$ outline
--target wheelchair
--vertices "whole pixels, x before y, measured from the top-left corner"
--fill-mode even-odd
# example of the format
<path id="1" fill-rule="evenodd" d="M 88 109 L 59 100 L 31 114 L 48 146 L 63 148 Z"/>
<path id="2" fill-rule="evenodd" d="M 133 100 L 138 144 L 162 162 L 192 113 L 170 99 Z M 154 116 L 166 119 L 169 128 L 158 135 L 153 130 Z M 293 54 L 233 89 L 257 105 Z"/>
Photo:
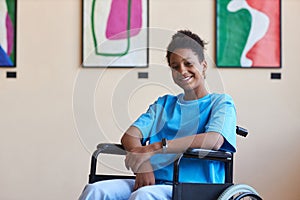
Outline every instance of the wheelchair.
<path id="1" fill-rule="evenodd" d="M 179 155 L 172 165 L 174 166 L 173 173 L 173 177 L 172 188 L 173 186 L 172 200 L 241 200 L 245 199 L 262 200 L 258 193 L 251 186 L 244 184 L 233 184 L 233 153 L 229 152 L 201 149 L 190 149 Z M 179 181 L 179 168 L 180 162 L 183 157 L 189 158 L 210 160 L 223 162 L 225 165 L 225 181 L 223 184 L 209 183 L 185 183 Z M 105 143 L 100 143 L 97 147 L 91 157 L 89 180 L 89 184 L 99 181 L 114 179 L 134 179 L 135 175 L 118 175 L 96 174 L 97 163 L 101 154 L 121 155 L 125 156 L 126 152 L 121 144 Z M 236 134 L 245 137 L 248 135 L 248 131 L 242 127 L 236 126 Z"/>

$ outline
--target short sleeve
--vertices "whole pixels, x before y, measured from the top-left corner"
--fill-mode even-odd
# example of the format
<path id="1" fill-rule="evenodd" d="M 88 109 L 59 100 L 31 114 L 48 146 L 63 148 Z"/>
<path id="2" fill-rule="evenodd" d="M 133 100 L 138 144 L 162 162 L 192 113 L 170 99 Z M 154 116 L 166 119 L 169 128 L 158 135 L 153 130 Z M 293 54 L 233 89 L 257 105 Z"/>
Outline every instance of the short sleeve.
<path id="1" fill-rule="evenodd" d="M 136 127 L 141 131 L 142 135 L 142 144 L 145 144 L 148 139 L 149 139 L 151 131 L 152 128 L 155 120 L 155 107 L 156 107 L 155 103 L 151 105 L 150 105 L 147 111 L 141 115 L 140 116 L 140 117 L 131 125 Z"/>
<path id="2" fill-rule="evenodd" d="M 229 95 L 223 94 L 214 99 L 210 116 L 208 122 L 205 127 L 206 132 L 217 132 L 221 134 L 224 138 L 225 139 L 224 143 L 221 148 L 221 150 L 229 151 L 234 152 L 236 151 L 236 112 L 234 104 L 232 99 Z"/>

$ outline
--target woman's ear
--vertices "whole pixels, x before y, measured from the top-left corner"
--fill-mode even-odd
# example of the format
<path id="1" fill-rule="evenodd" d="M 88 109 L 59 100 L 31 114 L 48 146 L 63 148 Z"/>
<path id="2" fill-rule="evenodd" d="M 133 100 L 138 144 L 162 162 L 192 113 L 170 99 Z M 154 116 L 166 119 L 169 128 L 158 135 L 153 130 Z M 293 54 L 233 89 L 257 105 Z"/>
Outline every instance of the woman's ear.
<path id="1" fill-rule="evenodd" d="M 207 64 L 206 60 L 203 60 L 201 63 L 202 67 L 203 65 L 202 74 L 205 80 L 206 76 Z"/>
<path id="2" fill-rule="evenodd" d="M 207 69 L 207 64 L 206 60 L 203 60 L 201 64 L 203 65 L 203 71 L 206 71 Z"/>

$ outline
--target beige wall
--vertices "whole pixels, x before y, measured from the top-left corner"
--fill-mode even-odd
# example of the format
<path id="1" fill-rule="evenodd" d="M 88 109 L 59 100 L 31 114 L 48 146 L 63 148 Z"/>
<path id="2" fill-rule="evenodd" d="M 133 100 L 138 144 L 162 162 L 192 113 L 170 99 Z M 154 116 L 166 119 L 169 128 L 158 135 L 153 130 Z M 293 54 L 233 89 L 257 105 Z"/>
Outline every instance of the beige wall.
<path id="1" fill-rule="evenodd" d="M 76 199 L 87 180 L 90 153 L 98 141 L 118 141 L 123 130 L 156 96 L 166 92 L 176 92 L 176 89 L 168 87 L 169 75 L 153 67 L 146 69 L 113 69 L 105 71 L 100 69 L 84 69 L 80 68 L 81 44 L 81 0 L 23 0 L 18 2 L 18 18 L 17 79 L 6 79 L 5 74 L 8 69 L 0 68 L 0 119 L 1 123 L 0 156 L 0 199 L 14 200 L 21 199 L 41 199 L 45 200 L 60 199 Z M 283 69 L 254 69 L 250 70 L 234 69 L 219 69 L 219 75 L 214 74 L 216 70 L 212 67 L 208 76 L 221 78 L 224 91 L 232 95 L 236 103 L 238 114 L 238 122 L 249 129 L 250 134 L 247 139 L 239 138 L 235 169 L 235 183 L 248 183 L 256 188 L 265 199 L 299 199 L 300 193 L 299 188 L 300 150 L 298 143 L 300 130 L 300 95 L 299 90 L 300 58 L 298 54 L 300 29 L 299 23 L 300 4 L 299 0 L 285 0 L 282 2 L 283 14 L 282 19 Z M 188 28 L 200 34 L 210 43 L 207 52 L 210 57 L 214 57 L 214 1 L 210 0 L 150 0 L 150 26 L 166 30 L 176 30 L 180 28 Z M 154 65 L 165 65 L 164 52 L 152 50 L 150 54 L 150 62 Z M 143 85 L 129 94 L 130 99 L 122 98 L 122 94 L 128 95 L 129 91 L 122 91 L 123 83 L 130 85 Z M 140 71 L 149 72 L 149 81 L 137 79 L 135 74 Z M 270 72 L 282 72 L 282 80 L 270 80 Z M 83 119 L 85 109 L 95 111 L 91 118 Z M 152 77 L 162 77 L 164 84 L 151 83 Z M 122 109 L 124 104 L 126 113 L 120 113 L 120 117 L 116 116 L 116 110 Z M 109 171 L 116 167 L 107 167 Z M 127 120 L 120 120 L 123 115 Z M 90 127 L 92 133 L 87 133 Z M 100 132 L 95 135 L 95 130 Z"/>

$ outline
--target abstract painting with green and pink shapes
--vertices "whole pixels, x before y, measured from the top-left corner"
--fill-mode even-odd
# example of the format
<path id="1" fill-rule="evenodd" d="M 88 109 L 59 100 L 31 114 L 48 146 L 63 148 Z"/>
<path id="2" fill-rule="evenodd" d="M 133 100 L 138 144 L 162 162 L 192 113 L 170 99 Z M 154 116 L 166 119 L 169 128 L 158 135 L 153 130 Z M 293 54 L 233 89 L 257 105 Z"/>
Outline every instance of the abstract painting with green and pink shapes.
<path id="1" fill-rule="evenodd" d="M 148 35 L 147 31 L 148 23 L 148 0 L 84 0 L 83 39 L 83 66 L 90 67 L 146 67 L 148 63 Z"/>
<path id="2" fill-rule="evenodd" d="M 16 23 L 15 19 L 16 11 L 16 0 L 0 0 L 0 66 L 3 67 L 15 67 L 16 65 L 16 46 L 15 42 L 16 28 Z"/>
<path id="3" fill-rule="evenodd" d="M 281 0 L 216 0 L 216 14 L 217 12 L 216 25 L 217 30 L 216 37 L 216 63 L 218 67 L 232 67 L 255 68 L 280 68 L 281 66 Z"/>

